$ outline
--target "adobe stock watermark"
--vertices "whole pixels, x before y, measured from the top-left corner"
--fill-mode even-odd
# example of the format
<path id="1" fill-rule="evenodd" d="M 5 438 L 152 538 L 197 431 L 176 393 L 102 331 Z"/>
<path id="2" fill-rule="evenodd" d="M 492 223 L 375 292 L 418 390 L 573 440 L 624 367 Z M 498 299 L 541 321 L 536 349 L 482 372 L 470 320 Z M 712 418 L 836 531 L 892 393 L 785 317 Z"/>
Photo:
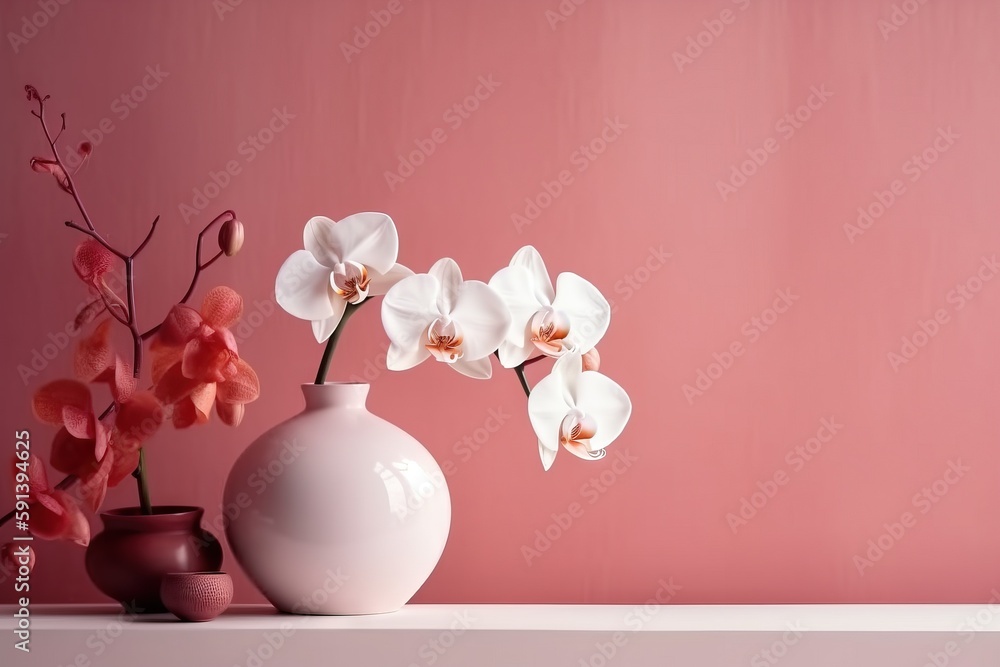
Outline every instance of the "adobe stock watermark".
<path id="1" fill-rule="evenodd" d="M 116 122 L 121 123 L 130 117 L 143 102 L 170 76 L 170 72 L 162 70 L 161 65 L 147 65 L 142 75 L 133 86 L 113 99 L 110 104 L 109 115 L 104 117 L 91 129 L 82 131 L 82 141 L 90 142 L 94 148 L 100 146 L 106 138 L 118 129 Z M 69 171 L 77 169 L 84 159 L 77 150 L 60 151 L 60 158 Z"/>
<path id="2" fill-rule="evenodd" d="M 239 491 L 231 501 L 225 504 L 220 503 L 216 514 L 210 519 L 203 520 L 203 524 L 216 533 L 224 532 L 228 522 L 235 520 L 251 507 L 256 499 L 288 469 L 296 463 L 306 448 L 295 439 L 283 441 L 281 447 L 273 457 L 248 475 L 244 486 L 249 488 L 253 495 L 245 490 Z M 190 538 L 197 551 L 212 546 L 216 541 L 196 533 Z"/>
<path id="3" fill-rule="evenodd" d="M 657 582 L 658 586 L 654 593 L 642 604 L 633 606 L 626 614 L 624 618 L 624 624 L 629 631 L 617 631 L 611 634 L 606 641 L 595 641 L 592 653 L 585 658 L 581 658 L 578 663 L 580 667 L 606 667 L 629 642 L 633 633 L 641 631 L 660 611 L 662 607 L 670 603 L 684 587 L 674 582 L 671 576 L 666 580 L 661 578 Z"/>
<path id="4" fill-rule="evenodd" d="M 404 0 L 391 0 L 382 8 L 370 10 L 364 23 L 356 25 L 352 32 L 350 42 L 341 40 L 339 47 L 348 65 L 359 55 L 388 27 L 395 17 L 402 13 L 405 8 Z M 413 0 L 406 0 L 408 4 Z"/>
<path id="5" fill-rule="evenodd" d="M 684 68 L 690 66 L 715 44 L 728 27 L 735 23 L 739 15 L 734 9 L 726 8 L 721 11 L 718 16 L 703 20 L 702 25 L 704 29 L 688 37 L 686 47 L 681 51 L 673 51 L 672 58 L 680 74 L 684 72 Z M 740 13 L 751 7 L 751 0 L 731 0 Z"/>
<path id="6" fill-rule="evenodd" d="M 730 175 L 725 181 L 717 180 L 715 184 L 721 200 L 725 202 L 747 184 L 748 180 L 761 170 L 782 147 L 782 142 L 789 142 L 801 128 L 821 109 L 834 94 L 823 85 L 810 87 L 810 94 L 802 104 L 792 111 L 785 114 L 774 123 L 775 136 L 771 136 L 764 140 L 760 146 L 746 149 L 747 158 L 730 166 Z"/>
<path id="7" fill-rule="evenodd" d="M 7 37 L 15 55 L 57 16 L 65 5 L 69 4 L 71 0 L 39 0 L 35 3 L 39 10 L 23 16 L 17 32 L 9 31 Z"/>
<path id="8" fill-rule="evenodd" d="M 979 633 L 992 628 L 996 623 L 1000 614 L 1000 593 L 994 587 L 990 592 L 991 596 L 988 602 L 973 615 L 965 617 L 958 625 L 956 632 L 960 635 L 955 639 L 946 641 L 940 650 L 927 652 L 927 660 L 922 667 L 947 667 L 951 664 L 952 660 L 960 655 L 965 647 L 972 643 Z"/>
<path id="9" fill-rule="evenodd" d="M 734 364 L 737 359 L 746 353 L 750 345 L 755 343 L 776 324 L 780 316 L 788 312 L 800 296 L 793 293 L 790 288 L 776 290 L 776 296 L 769 307 L 764 308 L 759 315 L 752 317 L 741 325 L 740 331 L 744 338 L 732 341 L 724 351 L 712 353 L 713 360 L 703 369 L 697 368 L 694 384 L 683 384 L 681 390 L 689 405 L 693 405 L 696 398 L 703 396 Z"/>
<path id="10" fill-rule="evenodd" d="M 429 667 L 437 663 L 440 658 L 451 649 L 466 632 L 473 628 L 478 619 L 473 616 L 469 609 L 464 609 L 460 612 L 453 612 L 451 621 L 448 628 L 442 630 L 419 647 L 417 651 L 419 662 L 411 662 L 407 667 Z"/>
<path id="11" fill-rule="evenodd" d="M 398 163 L 394 170 L 385 170 L 383 175 L 391 192 L 393 192 L 417 171 L 437 151 L 438 147 L 446 142 L 449 137 L 449 132 L 456 132 L 481 108 L 484 102 L 491 98 L 502 83 L 494 79 L 493 74 L 478 77 L 477 84 L 470 94 L 448 107 L 442 114 L 442 120 L 446 127 L 435 127 L 427 137 L 414 139 L 413 143 L 415 147 L 405 155 L 397 154 Z"/>
<path id="12" fill-rule="evenodd" d="M 520 551 L 529 567 L 545 553 L 585 515 L 586 508 L 598 502 L 631 468 L 639 459 L 626 448 L 607 455 L 605 461 L 610 463 L 599 475 L 592 477 L 579 488 L 578 495 L 585 502 L 571 501 L 562 512 L 554 512 L 550 514 L 550 522 L 542 528 L 534 530 L 534 540 L 530 543 L 521 544 Z"/>
<path id="13" fill-rule="evenodd" d="M 815 434 L 804 442 L 788 450 L 784 458 L 788 468 L 778 468 L 770 475 L 756 483 L 756 490 L 740 498 L 739 508 L 726 514 L 725 519 L 731 531 L 735 534 L 761 513 L 770 501 L 776 496 L 780 489 L 788 485 L 794 476 L 803 470 L 808 463 L 815 459 L 844 427 L 831 416 L 822 418 Z"/>
<path id="14" fill-rule="evenodd" d="M 960 136 L 949 127 L 938 127 L 935 137 L 929 145 L 903 162 L 900 168 L 906 179 L 896 178 L 891 181 L 885 190 L 877 190 L 873 192 L 873 199 L 867 205 L 859 206 L 857 210 L 858 215 L 855 223 L 844 223 L 843 228 L 847 239 L 851 244 L 874 226 L 899 199 L 903 195 L 908 191 L 907 181 L 912 184 L 920 180 L 927 171 L 938 161 L 941 156 L 952 148 Z"/>
<path id="15" fill-rule="evenodd" d="M 122 604 L 122 609 L 115 617 L 93 632 L 83 642 L 87 650 L 78 652 L 73 660 L 67 663 L 67 666 L 80 667 L 85 667 L 96 663 L 98 658 L 106 654 L 126 630 L 126 626 L 146 610 L 137 605 L 135 600 Z"/>
<path id="16" fill-rule="evenodd" d="M 777 664 L 788 655 L 792 648 L 800 642 L 804 633 L 807 629 L 799 619 L 794 621 L 785 623 L 787 630 L 782 633 L 781 637 L 775 640 L 769 645 L 753 655 L 750 660 L 750 667 L 771 667 Z"/>
<path id="17" fill-rule="evenodd" d="M 874 538 L 868 540 L 866 550 L 861 554 L 853 555 L 852 562 L 861 577 L 865 576 L 865 571 L 873 567 L 878 562 L 905 537 L 908 531 L 916 526 L 920 517 L 928 514 L 972 469 L 962 463 L 961 458 L 954 461 L 949 460 L 942 476 L 913 495 L 911 499 L 911 504 L 914 511 L 907 510 L 901 513 L 896 521 L 883 523 L 883 532 Z"/>
<path id="18" fill-rule="evenodd" d="M 621 305 L 629 301 L 651 280 L 652 276 L 666 266 L 668 261 L 673 255 L 663 249 L 663 244 L 656 246 L 648 246 L 647 255 L 630 271 L 624 274 L 613 284 L 613 292 L 621 297 L 620 300 L 608 298 L 612 314 L 617 313 Z"/>
<path id="19" fill-rule="evenodd" d="M 887 353 L 887 360 L 893 371 L 898 373 L 900 368 L 914 359 L 941 331 L 944 326 L 951 322 L 952 312 L 962 311 L 1000 271 L 1000 263 L 994 254 L 990 257 L 983 256 L 980 265 L 972 275 L 956 284 L 946 295 L 946 302 L 950 309 L 946 306 L 936 309 L 928 319 L 919 319 L 915 329 L 911 334 L 902 336 L 899 351 L 892 350 Z"/>
<path id="20" fill-rule="evenodd" d="M 27 364 L 21 362 L 16 369 L 23 384 L 27 387 L 30 381 L 46 370 L 51 363 L 61 356 L 64 351 L 68 349 L 73 341 L 84 332 L 86 325 L 104 313 L 94 313 L 88 320 L 78 321 L 83 311 L 94 301 L 96 297 L 91 296 L 78 304 L 76 309 L 77 315 L 65 322 L 62 327 L 55 331 L 47 334 L 45 342 L 30 351 Z M 124 293 L 126 286 L 121 276 L 113 272 L 106 275 L 105 281 L 110 290 L 119 294 Z"/>
<path id="21" fill-rule="evenodd" d="M 208 180 L 200 187 L 193 188 L 193 196 L 190 203 L 180 202 L 178 210 L 187 225 L 203 211 L 231 184 L 233 179 L 241 173 L 246 165 L 252 162 L 274 142 L 277 136 L 286 130 L 296 115 L 289 112 L 286 106 L 279 110 L 275 107 L 269 120 L 259 129 L 245 138 L 236 148 L 236 156 L 226 161 L 218 171 L 210 170 L 208 174 Z"/>
<path id="22" fill-rule="evenodd" d="M 544 16 L 551 30 L 555 31 L 559 25 L 565 22 L 574 15 L 579 7 L 585 4 L 588 0 L 561 0 L 554 9 L 548 9 L 544 12 Z"/>
<path id="23" fill-rule="evenodd" d="M 277 629 L 267 631 L 261 634 L 261 640 L 247 649 L 245 658 L 241 663 L 237 663 L 232 667 L 261 667 L 275 656 L 288 642 L 296 632 L 296 628 L 288 621 L 279 622 Z M 324 574 L 324 580 L 316 586 L 312 593 L 302 598 L 291 610 L 296 614 L 311 614 L 327 602 L 330 596 L 338 592 L 350 578 L 338 568 L 328 568 Z"/>
<path id="24" fill-rule="evenodd" d="M 598 158 L 605 153 L 610 145 L 617 142 L 629 125 L 620 120 L 619 116 L 613 118 L 605 117 L 602 129 L 592 138 L 582 144 L 569 155 L 569 167 L 559 171 L 552 180 L 543 179 L 540 183 L 540 188 L 534 195 L 526 197 L 524 201 L 525 205 L 521 211 L 512 213 L 510 219 L 519 235 L 524 229 L 532 224 L 574 183 L 577 176 L 587 171 Z"/>
<path id="25" fill-rule="evenodd" d="M 912 17 L 926 4 L 928 0 L 904 0 L 901 2 L 893 4 L 888 17 L 880 18 L 876 23 L 883 40 L 887 42 L 892 34 L 898 31 L 907 24 Z"/>
<path id="26" fill-rule="evenodd" d="M 224 21 L 227 14 L 235 11 L 240 6 L 243 4 L 244 0 L 212 0 L 212 7 L 220 21 Z"/>

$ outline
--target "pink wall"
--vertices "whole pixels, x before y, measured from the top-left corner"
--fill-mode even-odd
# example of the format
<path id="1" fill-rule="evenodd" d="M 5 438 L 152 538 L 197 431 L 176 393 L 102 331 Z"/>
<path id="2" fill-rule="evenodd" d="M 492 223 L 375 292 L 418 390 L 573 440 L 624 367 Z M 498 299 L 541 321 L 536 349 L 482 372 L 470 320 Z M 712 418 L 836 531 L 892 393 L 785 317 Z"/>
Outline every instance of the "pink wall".
<path id="1" fill-rule="evenodd" d="M 74 214 L 72 202 L 26 165 L 44 146 L 20 87 L 30 81 L 69 113 L 68 137 L 111 125 L 79 181 L 99 225 L 124 246 L 135 245 L 156 213 L 164 220 L 138 279 L 144 313 L 163 312 L 187 282 L 194 234 L 216 212 L 233 206 L 248 226 L 242 255 L 213 268 L 201 288 L 224 283 L 239 287 L 251 306 L 241 350 L 260 373 L 264 390 L 237 431 L 216 423 L 188 432 L 163 431 L 148 448 L 155 502 L 203 504 L 215 522 L 227 469 L 248 441 L 301 406 L 298 384 L 312 379 L 320 352 L 306 324 L 272 310 L 273 276 L 283 258 L 300 245 L 302 223 L 312 215 L 384 209 L 398 222 L 402 262 L 421 271 L 448 253 L 473 277 L 487 279 L 523 243 L 538 246 L 553 271 L 574 270 L 590 278 L 617 306 L 603 349 L 604 370 L 631 391 L 635 416 L 614 451 L 635 458 L 631 468 L 560 457 L 551 473 L 542 473 L 518 383 L 510 371 L 478 384 L 429 363 L 402 375 L 377 370 L 385 344 L 375 307 L 354 318 L 334 367 L 339 379 L 371 371 L 373 409 L 412 432 L 447 466 L 455 510 L 452 535 L 443 559 L 417 601 L 644 602 L 669 578 L 682 587 L 676 602 L 985 602 L 1000 582 L 998 378 L 1000 199 L 996 185 L 1000 5 L 990 0 L 945 3 L 775 0 L 529 2 L 249 0 L 220 15 L 226 1 L 46 2 L 60 9 L 30 40 L 3 46 L 1 279 L 6 286 L 2 384 L 4 433 L 31 426 L 37 451 L 46 452 L 51 430 L 33 423 L 28 391 L 69 371 L 70 355 L 63 352 L 26 386 L 17 370 L 61 328 L 82 296 L 67 259 L 78 238 L 60 223 Z M 35 602 L 101 599 L 83 575 L 82 550 L 68 544 L 39 544 Z M 189 224 L 180 210 L 232 159 L 240 171 Z M 575 502 L 583 514 L 529 565 L 521 551 Z M 412 174 L 390 188 L 385 175 L 438 128 L 445 138 Z M 390 4 L 399 13 L 348 62 L 340 45 Z M 47 0 L 19 0 L 0 4 L 3 32 L 17 31 Z M 880 199 L 895 199 L 878 219 L 852 233 L 861 206 L 878 212 Z M 261 151 L 245 142 L 271 123 L 282 128 Z M 547 205 L 530 224 L 514 224 L 512 214 L 526 215 L 526 197 Z M 718 185 L 743 163 L 752 175 L 723 194 Z M 107 507 L 134 504 L 134 489 L 127 485 L 112 491 Z M 892 548 L 868 567 L 854 559 L 870 550 L 869 540 Z M 732 524 L 744 498 L 764 505 L 743 525 Z M 568 185 L 549 202 L 542 189 L 565 169 Z M 483 99 L 464 118 L 449 110 L 477 91 Z M 503 424 L 475 452 L 462 439 L 482 440 L 497 411 Z M 145 81 L 151 88 L 133 109 L 120 99 Z M 912 359 L 893 364 L 905 338 L 921 344 Z M 237 601 L 262 600 L 239 573 Z M 703 371 L 702 395 L 685 394 Z M 559 7 L 576 9 L 557 22 Z"/>

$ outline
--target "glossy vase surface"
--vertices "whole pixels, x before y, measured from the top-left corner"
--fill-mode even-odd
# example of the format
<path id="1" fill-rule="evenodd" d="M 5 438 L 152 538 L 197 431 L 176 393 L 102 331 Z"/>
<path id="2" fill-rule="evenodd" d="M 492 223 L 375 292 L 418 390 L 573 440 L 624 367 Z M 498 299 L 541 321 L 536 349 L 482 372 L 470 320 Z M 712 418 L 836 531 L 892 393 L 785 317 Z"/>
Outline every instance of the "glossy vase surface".
<path id="1" fill-rule="evenodd" d="M 370 385 L 359 383 L 303 385 L 306 409 L 262 435 L 236 460 L 225 487 L 226 534 L 236 559 L 268 600 L 279 610 L 290 613 L 336 615 L 384 613 L 400 609 L 426 581 L 442 555 L 450 528 L 451 504 L 445 477 L 430 453 L 413 437 L 365 408 Z"/>
<path id="2" fill-rule="evenodd" d="M 89 578 L 103 593 L 116 600 L 130 613 L 157 613 L 167 611 L 160 596 L 161 579 L 168 573 L 215 571 L 220 569 L 223 558 L 222 548 L 217 538 L 200 526 L 204 511 L 201 507 L 177 506 L 153 507 L 153 515 L 144 515 L 138 507 L 114 509 L 100 514 L 104 529 L 91 540 L 86 552 L 85 563 Z"/>

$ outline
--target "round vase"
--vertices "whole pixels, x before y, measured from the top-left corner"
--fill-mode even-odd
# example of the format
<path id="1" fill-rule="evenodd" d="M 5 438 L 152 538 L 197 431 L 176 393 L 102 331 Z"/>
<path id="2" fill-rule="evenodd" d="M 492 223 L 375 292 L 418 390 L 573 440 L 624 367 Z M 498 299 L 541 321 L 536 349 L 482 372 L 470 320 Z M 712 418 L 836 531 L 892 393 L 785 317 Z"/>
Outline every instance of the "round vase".
<path id="1" fill-rule="evenodd" d="M 199 507 L 177 506 L 153 507 L 153 515 L 144 515 L 138 507 L 115 509 L 99 514 L 105 529 L 94 537 L 87 548 L 85 559 L 86 570 L 93 583 L 105 594 L 121 603 L 128 613 L 158 613 L 167 611 L 160 596 L 161 580 L 166 573 L 215 571 L 220 569 L 223 558 L 222 548 L 217 538 L 200 526 L 204 510 Z"/>
<path id="2" fill-rule="evenodd" d="M 236 461 L 225 486 L 226 535 L 238 562 L 269 601 L 280 611 L 301 614 L 340 615 L 385 613 L 400 609 L 430 576 L 442 553 L 450 530 L 451 502 L 444 475 L 430 453 L 413 436 L 366 410 L 369 385 L 361 383 L 304 384 L 305 410 L 260 436 Z"/>

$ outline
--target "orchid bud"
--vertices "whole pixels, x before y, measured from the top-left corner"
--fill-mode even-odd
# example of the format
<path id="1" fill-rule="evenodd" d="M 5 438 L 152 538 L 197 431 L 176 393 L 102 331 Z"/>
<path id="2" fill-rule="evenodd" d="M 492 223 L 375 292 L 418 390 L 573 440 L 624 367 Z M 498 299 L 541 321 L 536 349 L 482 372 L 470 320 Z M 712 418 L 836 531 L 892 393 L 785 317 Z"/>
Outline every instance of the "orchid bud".
<path id="1" fill-rule="evenodd" d="M 29 572 L 32 570 L 35 563 L 35 555 L 33 550 L 28 544 L 11 542 L 3 545 L 0 549 L 0 570 L 18 572 L 20 567 L 26 566 Z"/>
<path id="2" fill-rule="evenodd" d="M 226 221 L 221 227 L 219 233 L 218 240 L 220 248 L 226 256 L 233 256 L 238 253 L 242 246 L 244 241 L 244 226 L 240 221 L 234 218 Z"/>
<path id="3" fill-rule="evenodd" d="M 596 347 L 582 355 L 582 367 L 583 371 L 597 371 L 600 366 L 600 356 Z"/>
<path id="4" fill-rule="evenodd" d="M 82 157 L 86 157 L 90 155 L 93 151 L 93 147 L 92 143 L 88 141 L 85 141 L 80 143 L 77 149 L 78 154 Z"/>

